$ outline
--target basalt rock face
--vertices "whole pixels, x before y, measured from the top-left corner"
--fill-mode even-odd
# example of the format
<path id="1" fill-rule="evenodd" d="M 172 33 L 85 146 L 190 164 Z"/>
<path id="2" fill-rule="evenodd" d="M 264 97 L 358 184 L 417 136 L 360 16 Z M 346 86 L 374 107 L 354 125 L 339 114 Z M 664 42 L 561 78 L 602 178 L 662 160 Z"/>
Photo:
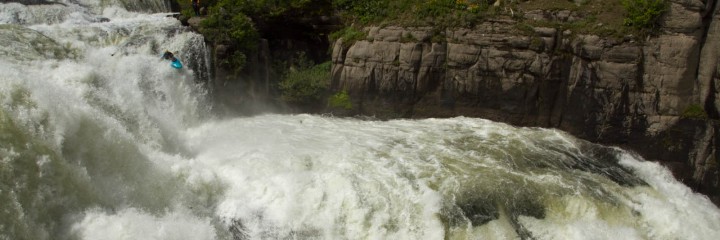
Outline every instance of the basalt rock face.
<path id="1" fill-rule="evenodd" d="M 333 47 L 332 87 L 336 90 L 347 90 L 353 101 L 355 114 L 372 115 L 382 118 L 407 117 L 442 117 L 465 116 L 486 118 L 518 125 L 560 128 L 589 141 L 618 145 L 637 151 L 647 159 L 661 162 L 672 169 L 676 176 L 692 187 L 708 195 L 716 204 L 720 203 L 720 183 L 717 160 L 720 102 L 719 62 L 720 56 L 720 11 L 713 0 L 673 0 L 669 10 L 662 21 L 662 34 L 638 42 L 631 36 L 622 39 L 577 34 L 552 28 L 523 29 L 513 20 L 490 20 L 471 29 L 449 29 L 438 32 L 430 28 L 371 27 L 366 29 L 367 38 L 347 46 L 339 39 Z M 524 13 L 526 18 L 565 21 L 575 18 L 570 12 L 535 12 Z M 697 119 L 688 117 L 688 109 L 704 109 L 710 117 Z"/>

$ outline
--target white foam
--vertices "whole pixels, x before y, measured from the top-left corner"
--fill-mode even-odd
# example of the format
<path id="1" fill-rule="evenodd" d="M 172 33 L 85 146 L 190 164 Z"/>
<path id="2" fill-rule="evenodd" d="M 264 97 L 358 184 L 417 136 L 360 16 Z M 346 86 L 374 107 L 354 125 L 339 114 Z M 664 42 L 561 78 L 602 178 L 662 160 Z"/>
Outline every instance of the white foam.
<path id="1" fill-rule="evenodd" d="M 481 236 L 498 239 L 516 236 L 506 217 L 464 230 L 455 229 L 448 233 L 438 217 L 449 194 L 459 194 L 472 181 L 494 183 L 491 179 L 461 177 L 454 174 L 474 174 L 468 169 L 442 169 L 457 162 L 437 162 L 449 157 L 469 166 L 491 168 L 524 178 L 526 182 L 579 193 L 555 199 L 555 195 L 539 196 L 548 206 L 545 218 L 539 219 L 521 215 L 518 221 L 536 237 L 542 239 L 630 239 L 694 237 L 709 239 L 720 235 L 712 227 L 714 213 L 718 209 L 698 194 L 693 201 L 703 202 L 687 213 L 683 213 L 662 198 L 648 197 L 655 190 L 645 187 L 625 188 L 605 179 L 592 180 L 604 184 L 599 190 L 565 178 L 565 174 L 539 173 L 524 175 L 508 166 L 494 166 L 505 160 L 497 159 L 479 164 L 472 162 L 482 155 L 464 155 L 454 146 L 438 146 L 435 141 L 465 137 L 472 128 L 479 137 L 516 143 L 520 139 L 537 139 L 561 145 L 570 153 L 578 152 L 575 141 L 555 131 L 540 131 L 516 132 L 510 126 L 465 118 L 439 120 L 371 122 L 326 118 L 307 115 L 268 115 L 217 122 L 209 122 L 185 132 L 183 139 L 187 139 L 189 148 L 197 154 L 184 169 L 199 181 L 220 180 L 227 186 L 225 194 L 218 204 L 216 215 L 227 220 L 240 220 L 250 237 L 288 236 L 295 232 L 304 232 L 310 236 L 332 239 L 347 237 L 409 239 L 426 238 L 435 239 L 450 236 Z M 670 195 L 680 193 L 680 198 L 687 193 L 686 187 L 665 175 L 658 187 Z M 661 169 L 646 169 L 648 173 L 639 175 L 655 186 L 654 175 L 663 175 Z M 528 141 L 524 151 L 548 151 Z M 599 178 L 596 174 L 578 173 L 581 179 Z M 688 227 L 684 222 L 695 222 L 699 227 Z M 436 184 L 443 183 L 440 190 L 428 187 Z M 598 190 L 614 194 L 608 196 Z"/>
<path id="2" fill-rule="evenodd" d="M 88 210 L 82 220 L 72 226 L 72 231 L 83 239 L 94 240 L 117 240 L 121 239 L 134 240 L 139 240 L 144 239 L 151 240 L 171 240 L 180 239 L 209 240 L 216 239 L 217 234 L 209 218 L 200 218 L 183 211 L 175 211 L 158 216 L 146 213 L 136 209 L 128 208 L 113 214 L 98 210 Z"/>
<path id="3" fill-rule="evenodd" d="M 531 231 L 533 236 L 539 239 L 576 239 L 580 240 L 585 239 L 646 239 L 643 235 L 636 230 L 635 222 L 637 221 L 630 211 L 622 206 L 617 206 L 595 201 L 586 197 L 568 195 L 560 199 L 547 209 L 547 214 L 544 219 L 538 219 L 526 216 L 520 216 L 519 220 L 527 229 Z"/>
<path id="4" fill-rule="evenodd" d="M 652 187 L 651 192 L 641 187 L 629 194 L 630 201 L 626 202 L 643 216 L 641 225 L 648 236 L 653 239 L 675 239 L 679 237 L 685 239 L 718 239 L 720 232 L 720 210 L 705 196 L 698 193 L 694 193 L 691 189 L 674 179 L 670 171 L 657 163 L 640 161 L 629 154 L 622 154 L 620 164 L 630 167 Z"/>
<path id="5" fill-rule="evenodd" d="M 188 146 L 198 154 L 188 168 L 198 175 L 189 178 L 203 181 L 216 176 L 228 186 L 224 199 L 219 202 L 216 213 L 220 217 L 228 220 L 239 219 L 250 237 L 288 236 L 296 232 L 326 239 L 348 238 L 380 238 L 389 237 L 401 239 L 428 238 L 441 238 L 444 233 L 442 224 L 437 216 L 442 202 L 442 196 L 422 183 L 415 189 L 408 180 L 396 179 L 398 168 L 384 169 L 382 165 L 371 163 L 382 159 L 365 158 L 367 146 L 383 148 L 385 144 L 366 144 L 369 142 L 386 141 L 375 137 L 358 138 L 345 142 L 350 135 L 333 134 L 329 131 L 343 129 L 361 134 L 363 130 L 348 126 L 363 123 L 303 115 L 299 116 L 271 116 L 207 123 L 197 128 L 189 129 L 183 138 L 188 139 Z M 356 148 L 355 141 L 361 141 L 364 146 Z"/>

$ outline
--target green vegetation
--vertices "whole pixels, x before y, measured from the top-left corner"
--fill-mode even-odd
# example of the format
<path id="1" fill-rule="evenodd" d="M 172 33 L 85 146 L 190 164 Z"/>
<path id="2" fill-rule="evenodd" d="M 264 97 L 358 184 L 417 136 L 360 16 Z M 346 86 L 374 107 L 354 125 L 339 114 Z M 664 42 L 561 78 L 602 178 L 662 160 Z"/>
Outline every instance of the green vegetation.
<path id="1" fill-rule="evenodd" d="M 666 11 L 668 6 L 668 0 L 597 0 L 575 1 L 575 2 L 563 0 L 547 0 L 543 1 L 529 1 L 518 4 L 519 8 L 524 12 L 535 10 L 553 11 L 557 12 L 564 11 L 571 11 L 574 18 L 566 21 L 533 21 L 526 18 L 522 21 L 533 26 L 553 27 L 562 30 L 569 30 L 575 34 L 591 34 L 608 37 L 623 38 L 630 36 L 634 36 L 637 40 L 642 41 L 646 36 L 656 33 L 659 20 Z"/>
<path id="2" fill-rule="evenodd" d="M 360 29 L 365 26 L 383 26 L 387 25 L 417 27 L 432 26 L 435 33 L 432 37 L 431 42 L 445 42 L 445 37 L 441 34 L 446 28 L 455 27 L 471 27 L 480 22 L 488 16 L 496 15 L 486 0 L 400 0 L 393 1 L 377 0 L 332 0 L 332 6 L 338 13 L 347 27 L 330 34 L 330 40 L 334 41 L 340 38 L 344 40 L 343 44 L 346 47 L 359 40 L 365 39 L 367 34 Z M 413 35 L 406 35 L 400 40 L 406 42 L 417 41 Z"/>
<path id="3" fill-rule="evenodd" d="M 243 70 L 249 55 L 257 50 L 257 45 L 264 32 L 270 32 L 275 31 L 266 25 L 271 22 L 278 21 L 288 17 L 299 18 L 306 16 L 329 14 L 329 1 L 305 0 L 258 0 L 246 1 L 224 0 L 210 0 L 203 3 L 204 6 L 209 6 L 208 14 L 201 23 L 201 33 L 209 40 L 215 43 L 229 46 L 229 56 L 219 65 L 227 69 L 232 69 L 238 72 Z"/>
<path id="4" fill-rule="evenodd" d="M 627 15 L 623 22 L 627 25 L 639 29 L 654 29 L 660 16 L 667 10 L 667 5 L 665 0 L 621 0 L 622 5 L 627 12 Z"/>
<path id="5" fill-rule="evenodd" d="M 503 1 L 503 6 L 497 7 L 492 4 L 496 1 L 478 0 L 403 0 L 393 1 L 371 0 L 333 0 L 333 6 L 337 9 L 347 25 L 353 26 L 357 29 L 363 26 L 382 26 L 386 25 L 405 26 L 431 26 L 435 29 L 440 30 L 457 27 L 472 27 L 490 18 L 499 19 L 513 19 L 517 21 L 519 28 L 526 27 L 550 27 L 562 30 L 569 30 L 574 34 L 595 34 L 603 36 L 620 37 L 631 35 L 641 37 L 652 32 L 657 24 L 658 19 L 665 11 L 667 5 L 665 0 L 590 0 L 576 1 L 560 0 L 528 1 Z M 553 20 L 536 20 L 524 17 L 525 13 L 540 9 L 548 14 L 566 16 Z M 433 42 L 445 41 L 439 37 L 433 36 Z M 563 11 L 571 13 L 559 13 Z"/>
<path id="6" fill-rule="evenodd" d="M 388 10 L 390 10 L 391 1 L 375 0 L 333 0 L 332 4 L 334 8 L 342 11 L 347 14 L 346 17 L 352 18 L 357 20 L 363 23 L 368 23 L 380 20 L 386 18 L 389 14 Z"/>
<path id="7" fill-rule="evenodd" d="M 195 16 L 194 12 L 191 5 L 191 1 L 189 0 L 174 0 L 174 1 L 181 9 L 180 13 L 184 19 L 188 19 L 194 16 Z M 205 0 L 204 2 L 201 0 L 201 5 L 208 6 L 210 6 L 207 4 L 212 4 L 212 5 L 216 4 L 217 0 Z"/>
<path id="8" fill-rule="evenodd" d="M 688 106 L 682 114 L 681 117 L 685 118 L 696 119 L 707 119 L 708 117 L 707 113 L 705 111 L 700 105 L 696 104 L 691 104 L 693 105 Z"/>
<path id="9" fill-rule="evenodd" d="M 578 1 L 556 0 L 547 0 L 543 1 L 531 1 L 523 2 L 518 4 L 518 11 L 522 14 L 538 10 L 558 16 L 557 19 L 537 20 L 527 17 L 523 17 L 519 20 L 518 29 L 522 32 L 532 35 L 532 27 L 546 27 L 555 28 L 561 31 L 569 30 L 573 34 L 594 34 L 602 36 L 621 38 L 629 34 L 634 34 L 632 29 L 626 26 L 623 21 L 625 15 L 625 11 L 622 7 L 619 0 L 594 0 Z"/>
<path id="10" fill-rule="evenodd" d="M 462 26 L 469 27 L 481 20 L 489 11 L 490 6 L 486 0 L 400 0 L 393 1 L 378 0 L 332 0 L 332 6 L 339 11 L 347 23 L 365 25 L 380 25 L 384 23 L 391 23 L 395 25 L 406 26 L 434 26 L 439 27 Z"/>
<path id="11" fill-rule="evenodd" d="M 283 100 L 292 103 L 302 103 L 306 104 L 319 102 L 327 91 L 330 80 L 330 72 L 332 63 L 329 61 L 313 66 L 297 66 L 300 68 L 295 70 L 292 69 L 282 80 L 279 85 L 282 95 Z"/>
<path id="12" fill-rule="evenodd" d="M 335 108 L 342 108 L 348 110 L 352 109 L 353 107 L 348 94 L 346 91 L 341 91 L 333 95 L 328 98 L 328 106 Z"/>
<path id="13" fill-rule="evenodd" d="M 243 13 L 246 6 L 235 1 L 223 0 L 210 8 L 210 13 L 207 17 L 201 24 L 201 31 L 207 39 L 216 43 L 232 46 L 229 50 L 230 56 L 220 63 L 220 66 L 238 71 L 242 70 L 246 62 L 247 56 L 246 54 L 255 50 L 259 37 L 258 31 L 255 27 L 253 22 L 248 16 Z"/>
<path id="14" fill-rule="evenodd" d="M 417 42 L 418 40 L 415 36 L 408 32 L 408 33 L 404 34 L 406 35 L 401 36 L 400 42 L 404 43 L 411 42 Z"/>
<path id="15" fill-rule="evenodd" d="M 354 42 L 365 39 L 367 37 L 367 33 L 361 30 L 359 30 L 351 26 L 349 26 L 338 31 L 331 33 L 329 37 L 331 42 L 339 39 L 342 38 L 343 40 L 343 44 L 346 48 L 347 47 L 353 44 Z"/>

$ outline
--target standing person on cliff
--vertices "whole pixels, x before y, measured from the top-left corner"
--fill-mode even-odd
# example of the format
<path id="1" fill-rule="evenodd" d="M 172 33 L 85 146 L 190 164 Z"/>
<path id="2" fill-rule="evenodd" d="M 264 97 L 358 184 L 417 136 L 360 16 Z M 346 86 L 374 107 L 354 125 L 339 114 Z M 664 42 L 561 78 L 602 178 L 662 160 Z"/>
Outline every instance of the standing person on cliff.
<path id="1" fill-rule="evenodd" d="M 200 0 L 190 0 L 191 2 L 191 4 L 196 16 L 200 16 Z"/>

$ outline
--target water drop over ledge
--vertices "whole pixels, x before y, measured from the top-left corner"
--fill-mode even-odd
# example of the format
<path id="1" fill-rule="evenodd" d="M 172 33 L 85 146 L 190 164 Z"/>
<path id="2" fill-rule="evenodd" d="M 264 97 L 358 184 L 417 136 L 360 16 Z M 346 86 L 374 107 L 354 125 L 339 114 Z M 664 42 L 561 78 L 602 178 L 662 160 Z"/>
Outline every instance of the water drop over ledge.
<path id="1" fill-rule="evenodd" d="M 198 83 L 207 70 L 202 37 L 184 29 L 179 22 L 163 13 L 141 13 L 126 11 L 120 2 L 114 6 L 91 1 L 81 1 L 94 4 L 24 7 L 13 3 L 0 5 L 0 39 L 5 40 L 0 49 L 0 156 L 0 239 L 520 239 L 716 239 L 720 234 L 720 210 L 707 199 L 676 181 L 666 169 L 622 150 L 584 142 L 557 130 L 517 127 L 475 118 L 374 121 L 309 115 L 268 115 L 220 120 L 211 117 L 205 86 Z M 158 53 L 170 48 L 191 68 L 180 71 L 169 67 Z M 59 13 L 52 18 L 33 18 L 39 10 Z"/>

